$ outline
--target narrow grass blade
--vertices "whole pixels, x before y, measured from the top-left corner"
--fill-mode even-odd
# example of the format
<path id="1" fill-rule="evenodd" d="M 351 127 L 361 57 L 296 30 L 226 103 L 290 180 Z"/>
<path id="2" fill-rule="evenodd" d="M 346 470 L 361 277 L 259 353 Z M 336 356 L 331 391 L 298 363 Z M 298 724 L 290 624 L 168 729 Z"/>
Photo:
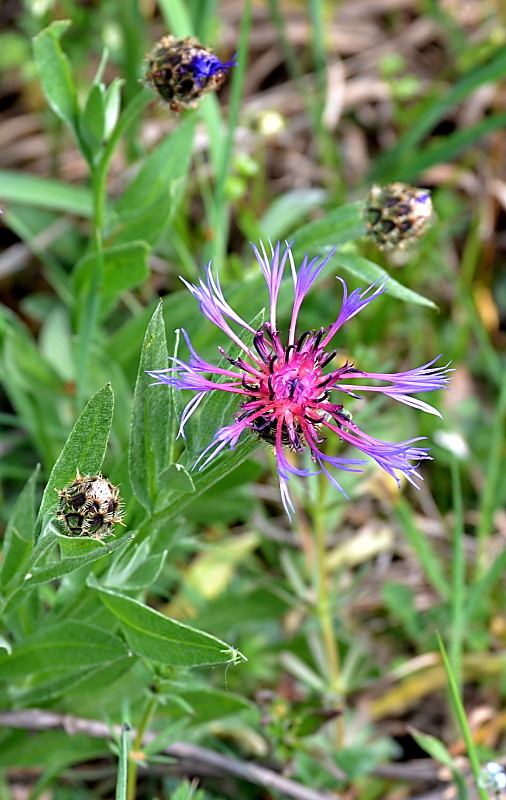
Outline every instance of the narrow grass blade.
<path id="1" fill-rule="evenodd" d="M 397 170 L 400 161 L 404 160 L 407 153 L 413 153 L 420 142 L 434 127 L 437 123 L 450 109 L 463 100 L 474 90 L 483 84 L 503 78 L 506 71 L 506 50 L 502 46 L 487 63 L 474 67 L 463 76 L 446 92 L 439 92 L 428 99 L 424 108 L 420 108 L 415 122 L 402 136 L 400 143 L 377 159 L 369 177 L 371 181 L 393 178 L 395 171 L 395 178 L 400 177 Z"/>
<path id="2" fill-rule="evenodd" d="M 8 170 L 0 170 L 0 198 L 4 201 L 40 208 L 46 208 L 78 215 L 83 217 L 90 218 L 92 211 L 92 202 L 91 193 L 88 188 L 63 183 L 57 180 L 38 176 L 19 173 Z"/>
<path id="3" fill-rule="evenodd" d="M 488 792 L 480 783 L 481 768 L 478 756 L 468 723 L 456 680 L 450 664 L 444 644 L 438 633 L 438 643 L 448 679 L 450 693 L 457 719 L 466 747 L 472 771 L 476 784 L 477 794 L 481 800 L 490 800 Z"/>

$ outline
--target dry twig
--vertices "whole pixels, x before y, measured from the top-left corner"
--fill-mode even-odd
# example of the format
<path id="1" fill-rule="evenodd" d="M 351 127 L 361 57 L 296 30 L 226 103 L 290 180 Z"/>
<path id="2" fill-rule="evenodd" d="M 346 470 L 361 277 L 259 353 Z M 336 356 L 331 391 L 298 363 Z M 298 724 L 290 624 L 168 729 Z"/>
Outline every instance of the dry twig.
<path id="1" fill-rule="evenodd" d="M 333 792 L 317 791 L 298 783 L 262 766 L 249 762 L 237 761 L 203 747 L 183 742 L 175 742 L 163 750 L 163 753 L 180 761 L 187 769 L 190 774 L 196 775 L 201 774 L 229 775 L 267 789 L 276 791 L 293 800 L 337 800 L 337 794 Z M 32 731 L 55 730 L 63 730 L 69 735 L 84 734 L 94 738 L 109 739 L 114 735 L 119 737 L 121 733 L 121 725 L 111 727 L 102 722 L 38 709 L 27 709 L 16 711 L 0 711 L 0 726 L 24 729 Z M 156 738 L 156 734 L 146 734 L 143 744 L 148 744 Z"/>

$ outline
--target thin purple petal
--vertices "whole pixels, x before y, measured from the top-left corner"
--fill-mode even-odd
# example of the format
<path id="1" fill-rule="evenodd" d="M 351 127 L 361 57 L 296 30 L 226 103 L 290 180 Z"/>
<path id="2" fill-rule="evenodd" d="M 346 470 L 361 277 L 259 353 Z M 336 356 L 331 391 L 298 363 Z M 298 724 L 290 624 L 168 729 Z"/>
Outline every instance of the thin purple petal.
<path id="1" fill-rule="evenodd" d="M 222 71 L 226 72 L 232 67 L 238 64 L 236 60 L 237 53 L 230 59 L 223 63 L 216 55 L 209 53 L 203 52 L 195 55 L 190 64 L 190 68 L 193 73 L 200 88 L 206 82 L 208 78 Z"/>
<path id="2" fill-rule="evenodd" d="M 343 299 L 340 313 L 337 319 L 329 328 L 327 335 L 321 344 L 322 348 L 326 347 L 337 331 L 343 324 L 357 314 L 373 300 L 386 291 L 387 277 L 380 279 L 372 284 L 366 290 L 358 289 L 355 290 L 348 296 L 347 286 L 343 279 L 337 277 L 343 287 Z"/>
<path id="3" fill-rule="evenodd" d="M 295 341 L 295 332 L 298 315 L 302 302 L 320 273 L 324 269 L 335 252 L 333 248 L 328 256 L 320 261 L 319 257 L 315 258 L 308 262 L 308 253 L 305 256 L 302 264 L 297 274 L 293 268 L 291 274 L 295 273 L 294 286 L 294 302 L 292 316 L 289 331 L 288 343 L 291 344 Z"/>

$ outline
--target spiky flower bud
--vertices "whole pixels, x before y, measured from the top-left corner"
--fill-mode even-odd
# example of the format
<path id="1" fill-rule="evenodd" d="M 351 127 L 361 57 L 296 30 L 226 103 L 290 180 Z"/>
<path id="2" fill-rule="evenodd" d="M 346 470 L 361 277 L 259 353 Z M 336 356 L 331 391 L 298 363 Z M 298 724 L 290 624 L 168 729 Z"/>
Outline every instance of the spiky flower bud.
<path id="1" fill-rule="evenodd" d="M 392 249 L 396 247 L 403 247 L 412 242 L 426 231 L 430 223 L 432 214 L 432 202 L 429 190 L 416 188 L 400 182 L 396 182 L 383 187 L 373 186 L 365 202 L 365 218 L 369 236 L 374 240 L 381 249 Z"/>
<path id="2" fill-rule="evenodd" d="M 92 537 L 97 539 L 101 539 L 111 534 L 116 523 L 122 524 L 123 515 L 121 501 L 118 488 L 100 474 L 93 476 L 87 475 L 82 477 L 78 470 L 76 479 L 62 490 L 57 492 L 60 498 L 58 518 L 64 523 L 67 535 Z"/>
<path id="3" fill-rule="evenodd" d="M 195 108 L 199 99 L 205 94 L 218 89 L 222 84 L 229 69 L 236 64 L 235 55 L 228 62 L 222 62 L 210 49 L 205 47 L 194 37 L 186 37 L 181 39 L 168 35 L 161 39 L 147 56 L 146 80 L 162 100 L 169 103 L 171 110 L 179 112 L 189 108 Z"/>

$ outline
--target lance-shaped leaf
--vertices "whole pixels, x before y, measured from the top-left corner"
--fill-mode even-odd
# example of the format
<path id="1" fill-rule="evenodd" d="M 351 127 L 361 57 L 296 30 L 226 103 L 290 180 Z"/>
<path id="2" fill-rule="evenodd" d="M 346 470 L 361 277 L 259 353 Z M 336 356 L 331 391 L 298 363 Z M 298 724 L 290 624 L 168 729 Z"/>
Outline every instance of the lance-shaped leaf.
<path id="1" fill-rule="evenodd" d="M 294 243 L 292 248 L 295 260 L 300 259 L 307 251 L 312 256 L 316 255 L 321 247 L 337 247 L 365 236 L 367 232 L 363 215 L 363 204 L 357 202 L 336 207 L 328 212 L 321 218 L 310 222 L 298 228 L 293 234 Z"/>
<path id="2" fill-rule="evenodd" d="M 142 348 L 138 374 L 135 388 L 129 451 L 129 471 L 132 488 L 139 501 L 148 509 L 154 506 L 158 490 L 158 476 L 168 465 L 170 415 L 173 412 L 169 393 L 156 391 L 150 386 L 151 380 L 146 372 L 166 365 L 168 355 L 161 303 L 159 304 L 148 326 Z"/>
<path id="3" fill-rule="evenodd" d="M 77 129 L 79 112 L 75 88 L 72 78 L 68 60 L 60 45 L 60 37 L 70 24 L 70 20 L 58 20 L 51 24 L 37 35 L 33 41 L 34 56 L 39 72 L 43 90 L 49 105 L 59 118 L 63 120 L 77 136 Z"/>
<path id="4" fill-rule="evenodd" d="M 372 283 L 385 277 L 386 273 L 383 268 L 354 252 L 343 249 L 336 252 L 335 259 L 340 266 L 347 271 L 369 283 Z M 403 285 L 393 278 L 389 277 L 387 288 L 388 294 L 404 302 L 417 304 L 437 309 L 436 303 Z"/>
<path id="5" fill-rule="evenodd" d="M 35 490 L 36 482 L 39 471 L 39 466 L 37 466 L 25 486 L 13 508 L 4 537 L 2 555 L 2 561 L 0 577 L 0 584 L 3 590 L 24 563 L 32 549 L 35 520 Z"/>
<path id="6" fill-rule="evenodd" d="M 56 671 L 61 672 L 80 671 L 84 665 L 92 666 L 114 661 L 123 656 L 127 656 L 128 652 L 123 641 L 108 631 L 81 621 L 66 620 L 53 625 L 43 627 L 24 639 L 23 642 L 13 648 L 12 654 L 0 655 L 0 679 L 14 679 L 33 674 L 52 674 Z"/>
<path id="7" fill-rule="evenodd" d="M 131 649 L 136 655 L 172 666 L 189 667 L 243 661 L 245 657 L 224 642 L 211 635 L 169 618 L 135 600 L 98 585 L 91 575 L 88 580 L 88 584 L 99 591 L 102 600 L 108 609 L 118 617 L 121 629 Z"/>

